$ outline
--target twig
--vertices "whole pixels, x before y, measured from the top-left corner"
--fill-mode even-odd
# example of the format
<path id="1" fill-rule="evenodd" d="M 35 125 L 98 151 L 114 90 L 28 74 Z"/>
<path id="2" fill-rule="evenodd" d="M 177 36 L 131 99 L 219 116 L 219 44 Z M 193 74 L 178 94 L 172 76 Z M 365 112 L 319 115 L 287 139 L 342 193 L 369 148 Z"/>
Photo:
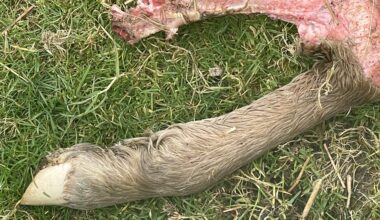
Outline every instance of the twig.
<path id="1" fill-rule="evenodd" d="M 33 5 L 29 7 L 19 16 L 18 16 L 16 20 L 14 20 L 14 22 L 5 29 L 2 33 L 3 36 L 5 34 L 15 25 L 24 17 L 36 6 Z"/>
<path id="2" fill-rule="evenodd" d="M 347 192 L 348 190 L 347 201 L 346 208 L 349 208 L 352 194 L 352 177 L 349 175 L 347 175 Z"/>
<path id="3" fill-rule="evenodd" d="M 336 174 L 337 174 L 338 178 L 340 181 L 343 188 L 346 188 L 343 180 L 340 175 L 336 166 L 330 153 L 326 144 L 324 144 L 324 147 L 326 151 L 332 165 L 334 169 Z"/>
<path id="4" fill-rule="evenodd" d="M 310 160 L 310 157 L 308 157 L 304 163 L 302 167 L 300 172 L 295 181 L 290 188 L 289 187 L 288 193 L 291 193 L 296 187 L 299 183 L 302 177 L 306 167 Z"/>
<path id="5" fill-rule="evenodd" d="M 318 179 L 315 183 L 313 189 L 313 190 L 304 208 L 303 212 L 301 216 L 301 220 L 302 220 L 306 219 L 313 204 L 317 196 L 322 184 L 322 179 Z"/>

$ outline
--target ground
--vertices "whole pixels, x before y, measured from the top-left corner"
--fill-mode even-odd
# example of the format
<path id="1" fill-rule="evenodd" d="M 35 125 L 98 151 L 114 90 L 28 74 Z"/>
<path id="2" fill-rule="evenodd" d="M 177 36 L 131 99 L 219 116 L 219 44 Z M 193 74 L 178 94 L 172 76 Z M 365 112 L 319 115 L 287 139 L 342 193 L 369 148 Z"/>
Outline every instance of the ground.
<path id="1" fill-rule="evenodd" d="M 312 61 L 304 56 L 296 56 L 297 36 L 295 26 L 261 16 L 233 16 L 211 19 L 181 28 L 175 39 L 166 42 L 163 34 L 158 34 L 132 46 L 118 39 L 111 31 L 108 7 L 112 2 L 124 5 L 123 1 L 33 1 L 5 0 L 0 3 L 0 31 L 10 28 L 6 34 L 0 34 L 0 218 L 9 219 L 141 219 L 256 219 L 260 218 L 277 219 L 298 219 L 311 193 L 315 181 L 322 178 L 322 187 L 309 214 L 309 219 L 380 219 L 380 104 L 369 104 L 355 108 L 322 124 L 251 163 L 211 189 L 198 194 L 186 197 L 159 198 L 127 203 L 113 207 L 88 211 L 79 211 L 58 207 L 27 207 L 16 205 L 47 152 L 82 142 L 89 142 L 108 147 L 121 139 L 140 136 L 149 131 L 156 131 L 178 122 L 184 122 L 221 115 L 245 105 L 287 83 L 296 75 L 310 67 Z M 296 180 L 303 166 L 305 171 L 296 187 L 291 193 L 286 192 Z M 23 11 L 34 4 L 32 10 L 12 27 L 11 25 Z M 353 177 L 352 194 L 348 197 L 347 176 Z"/>

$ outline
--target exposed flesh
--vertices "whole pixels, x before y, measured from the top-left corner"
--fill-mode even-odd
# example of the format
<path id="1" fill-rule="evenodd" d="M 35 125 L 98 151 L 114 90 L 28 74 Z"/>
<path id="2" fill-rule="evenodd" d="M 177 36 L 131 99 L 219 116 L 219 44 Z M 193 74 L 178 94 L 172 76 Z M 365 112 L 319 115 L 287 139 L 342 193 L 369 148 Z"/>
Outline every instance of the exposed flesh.
<path id="1" fill-rule="evenodd" d="M 365 76 L 371 79 L 375 85 L 380 86 L 380 5 L 379 0 L 181 0 L 139 0 L 137 6 L 124 12 L 114 5 L 112 9 L 113 21 L 113 30 L 122 38 L 130 43 L 134 43 L 145 37 L 160 31 L 165 31 L 168 38 L 172 38 L 180 26 L 185 24 L 212 16 L 219 16 L 229 14 L 244 14 L 259 13 L 266 14 L 272 18 L 286 21 L 296 25 L 301 39 L 306 44 L 315 45 L 327 40 L 337 42 L 345 41 L 351 44 L 353 52 L 363 67 Z"/>

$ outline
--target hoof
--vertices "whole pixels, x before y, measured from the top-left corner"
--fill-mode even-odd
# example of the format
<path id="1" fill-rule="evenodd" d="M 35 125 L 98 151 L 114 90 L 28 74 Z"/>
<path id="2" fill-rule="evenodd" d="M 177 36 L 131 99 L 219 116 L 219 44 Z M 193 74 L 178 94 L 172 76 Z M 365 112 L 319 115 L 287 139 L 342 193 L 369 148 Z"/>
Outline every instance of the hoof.
<path id="1" fill-rule="evenodd" d="M 68 202 L 63 198 L 64 187 L 64 183 L 67 175 L 71 169 L 71 165 L 67 163 L 57 165 L 53 166 L 50 166 L 39 171 L 35 177 L 26 190 L 22 198 L 20 203 L 23 205 L 63 205 Z"/>

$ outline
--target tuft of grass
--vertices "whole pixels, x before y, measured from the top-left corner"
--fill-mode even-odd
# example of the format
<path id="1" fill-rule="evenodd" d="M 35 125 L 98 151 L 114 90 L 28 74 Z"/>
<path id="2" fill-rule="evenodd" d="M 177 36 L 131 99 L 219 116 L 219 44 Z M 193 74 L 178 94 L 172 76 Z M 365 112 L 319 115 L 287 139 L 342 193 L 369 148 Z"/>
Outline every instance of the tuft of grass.
<path id="1" fill-rule="evenodd" d="M 216 219 L 299 218 L 310 194 L 315 180 L 323 178 L 323 186 L 308 216 L 313 219 L 380 219 L 380 158 L 379 154 L 380 124 L 380 105 L 370 104 L 353 109 L 347 115 L 342 114 L 256 160 L 213 188 L 199 194 L 186 197 L 159 198 L 129 203 L 113 207 L 88 211 L 80 211 L 59 207 L 29 207 L 16 205 L 44 156 L 49 152 L 81 142 L 90 142 L 104 146 L 110 145 L 122 139 L 139 136 L 151 130 L 156 131 L 174 123 L 191 121 L 220 115 L 245 105 L 287 83 L 295 76 L 309 67 L 310 62 L 307 58 L 294 56 L 296 44 L 296 30 L 292 25 L 260 16 L 234 16 L 215 18 L 183 27 L 174 40 L 165 41 L 162 34 L 157 34 L 131 47 L 111 33 L 108 10 L 103 1 L 28 1 L 0 1 L 0 32 L 8 27 L 25 9 L 34 4 L 33 10 L 8 31 L 7 35 L 0 35 L 0 217 L 15 219 L 142 219 Z M 350 206 L 346 208 L 347 190 L 342 187 L 339 176 L 345 181 L 349 174 L 353 180 Z M 300 181 L 292 193 L 286 193 L 296 179 L 306 159 L 311 158 Z M 337 169 L 334 169 L 324 147 L 325 142 Z M 220 75 L 209 75 L 216 66 L 222 71 Z"/>

